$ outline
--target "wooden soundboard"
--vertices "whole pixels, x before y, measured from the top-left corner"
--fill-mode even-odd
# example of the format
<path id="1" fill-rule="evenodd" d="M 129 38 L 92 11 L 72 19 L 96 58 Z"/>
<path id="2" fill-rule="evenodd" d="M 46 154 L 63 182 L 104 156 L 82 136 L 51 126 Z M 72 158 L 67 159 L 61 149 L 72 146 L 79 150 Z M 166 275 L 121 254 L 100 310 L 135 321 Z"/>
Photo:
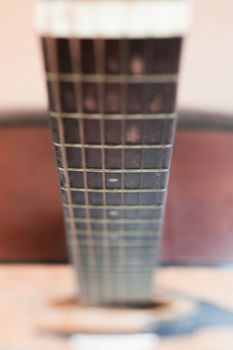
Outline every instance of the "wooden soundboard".
<path id="1" fill-rule="evenodd" d="M 157 293 L 153 304 L 144 308 L 132 309 L 108 309 L 100 310 L 82 305 L 75 299 L 74 280 L 71 268 L 66 265 L 0 265 L 0 281 L 1 285 L 0 294 L 0 349 L 9 350 L 35 350 L 39 349 L 48 350 L 69 350 L 71 336 L 78 333 L 129 333 L 152 332 L 158 335 L 158 343 L 154 348 L 161 350 L 200 350 L 212 350 L 233 349 L 233 269 L 192 267 L 162 267 L 156 277 Z"/>

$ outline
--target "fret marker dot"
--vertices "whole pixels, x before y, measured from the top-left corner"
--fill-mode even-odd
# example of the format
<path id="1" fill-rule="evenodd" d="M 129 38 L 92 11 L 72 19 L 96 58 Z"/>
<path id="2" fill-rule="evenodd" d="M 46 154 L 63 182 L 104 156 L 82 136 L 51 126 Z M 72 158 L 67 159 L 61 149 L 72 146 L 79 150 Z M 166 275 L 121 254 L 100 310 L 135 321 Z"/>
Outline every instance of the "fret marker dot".
<path id="1" fill-rule="evenodd" d="M 110 178 L 109 177 L 108 182 L 113 183 L 115 183 L 119 181 L 117 178 Z"/>
<path id="2" fill-rule="evenodd" d="M 110 236 L 109 236 L 111 240 L 117 240 L 119 237 L 119 235 L 115 233 L 116 234 L 110 234 Z"/>
<path id="3" fill-rule="evenodd" d="M 118 215 L 118 211 L 114 210 L 110 210 L 112 211 L 109 211 L 109 216 L 112 216 L 117 217 Z"/>

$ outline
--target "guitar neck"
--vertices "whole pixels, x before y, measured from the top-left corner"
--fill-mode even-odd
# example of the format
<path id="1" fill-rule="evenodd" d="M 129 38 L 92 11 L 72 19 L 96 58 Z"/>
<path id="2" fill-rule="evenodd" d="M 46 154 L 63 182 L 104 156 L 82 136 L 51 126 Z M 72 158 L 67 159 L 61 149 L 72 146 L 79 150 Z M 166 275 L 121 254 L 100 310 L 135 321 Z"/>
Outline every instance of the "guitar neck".
<path id="1" fill-rule="evenodd" d="M 180 52 L 182 40 L 180 35 L 166 38 L 128 37 L 109 38 L 103 37 L 97 39 L 89 38 L 47 36 L 42 38 L 48 89 L 50 121 L 60 182 L 69 250 L 78 275 L 81 297 L 91 302 L 101 304 L 141 303 L 150 302 L 153 296 L 152 283 L 152 275 L 155 264 L 158 260 L 159 243 L 163 225 L 168 179 L 176 120 L 175 105 Z"/>

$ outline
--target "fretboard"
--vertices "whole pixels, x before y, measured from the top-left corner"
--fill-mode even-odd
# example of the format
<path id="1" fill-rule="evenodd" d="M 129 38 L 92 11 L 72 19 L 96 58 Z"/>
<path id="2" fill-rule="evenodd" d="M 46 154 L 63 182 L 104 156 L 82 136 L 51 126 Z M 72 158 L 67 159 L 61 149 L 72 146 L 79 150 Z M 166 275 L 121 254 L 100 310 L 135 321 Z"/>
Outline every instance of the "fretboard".
<path id="1" fill-rule="evenodd" d="M 181 38 L 153 39 L 81 39 L 72 39 L 44 37 L 42 41 L 47 75 L 50 122 L 60 182 L 67 234 L 71 256 L 77 268 L 83 298 L 96 303 L 121 303 L 148 302 L 152 296 L 151 278 L 154 265 L 158 260 L 159 244 L 164 218 L 164 211 L 176 116 L 175 111 L 175 103 Z"/>

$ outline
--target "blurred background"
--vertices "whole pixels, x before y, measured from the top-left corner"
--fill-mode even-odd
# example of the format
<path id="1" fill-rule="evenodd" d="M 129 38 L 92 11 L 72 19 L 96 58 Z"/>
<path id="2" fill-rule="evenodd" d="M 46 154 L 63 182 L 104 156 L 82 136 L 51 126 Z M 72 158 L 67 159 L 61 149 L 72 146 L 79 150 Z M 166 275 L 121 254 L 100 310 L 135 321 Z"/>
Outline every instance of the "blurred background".
<path id="1" fill-rule="evenodd" d="M 232 15 L 233 11 L 233 2 L 229 0 L 194 0 L 193 19 L 190 33 L 186 39 L 183 54 L 178 106 L 180 116 L 174 152 L 170 182 L 165 231 L 161 254 L 163 262 L 212 262 L 233 263 L 233 257 L 233 132 L 233 97 L 233 48 L 231 44 L 233 33 Z M 67 261 L 59 191 L 46 113 L 47 103 L 41 53 L 38 40 L 33 28 L 33 0 L 1 0 L 0 40 L 1 44 L 0 87 L 0 163 L 1 185 L 0 210 L 0 261 Z"/>
<path id="2" fill-rule="evenodd" d="M 179 107 L 181 108 L 215 112 L 232 113 L 233 107 L 233 100 L 230 93 L 233 87 L 233 75 L 231 70 L 233 55 L 233 49 L 231 43 L 233 33 L 232 18 L 233 4 L 231 0 L 193 0 L 193 21 L 190 33 L 187 40 L 182 70 L 183 74 L 179 96 Z M 1 77 L 1 91 L 0 102 L 2 119 L 7 112 L 18 115 L 21 110 L 30 114 L 33 110 L 41 112 L 46 109 L 47 105 L 43 75 L 43 69 L 41 55 L 38 41 L 33 28 L 33 0 L 11 0 L 1 3 L 0 39 L 2 44 L 0 73 Z"/>
<path id="3" fill-rule="evenodd" d="M 168 323 L 154 331 L 161 336 L 159 350 L 188 349 L 194 349 L 217 350 L 232 349 L 233 304 L 232 299 L 233 288 L 232 269 L 219 269 L 219 267 L 233 267 L 233 73 L 233 20 L 233 0 L 193 0 L 193 19 L 190 32 L 185 41 L 183 52 L 178 100 L 178 110 L 179 118 L 171 170 L 165 227 L 161 249 L 161 261 L 166 266 L 158 270 L 158 286 L 164 291 L 174 291 L 182 300 L 192 304 L 190 309 L 181 303 L 181 321 Z M 39 40 L 33 28 L 33 0 L 0 0 L 0 187 L 1 191 L 0 205 L 0 283 L 2 287 L 0 291 L 0 327 L 2 331 L 0 337 L 0 350 L 31 349 L 54 349 L 67 349 L 70 321 L 77 321 L 72 312 L 75 302 L 71 298 L 74 294 L 74 282 L 71 270 L 67 265 L 46 263 L 64 263 L 68 262 L 59 188 L 46 110 L 47 106 L 46 88 Z M 163 318 L 163 310 L 180 315 L 178 297 L 178 313 L 172 301 L 157 304 Z M 52 327 L 49 321 L 43 334 L 40 328 L 40 321 L 52 320 Z"/>

